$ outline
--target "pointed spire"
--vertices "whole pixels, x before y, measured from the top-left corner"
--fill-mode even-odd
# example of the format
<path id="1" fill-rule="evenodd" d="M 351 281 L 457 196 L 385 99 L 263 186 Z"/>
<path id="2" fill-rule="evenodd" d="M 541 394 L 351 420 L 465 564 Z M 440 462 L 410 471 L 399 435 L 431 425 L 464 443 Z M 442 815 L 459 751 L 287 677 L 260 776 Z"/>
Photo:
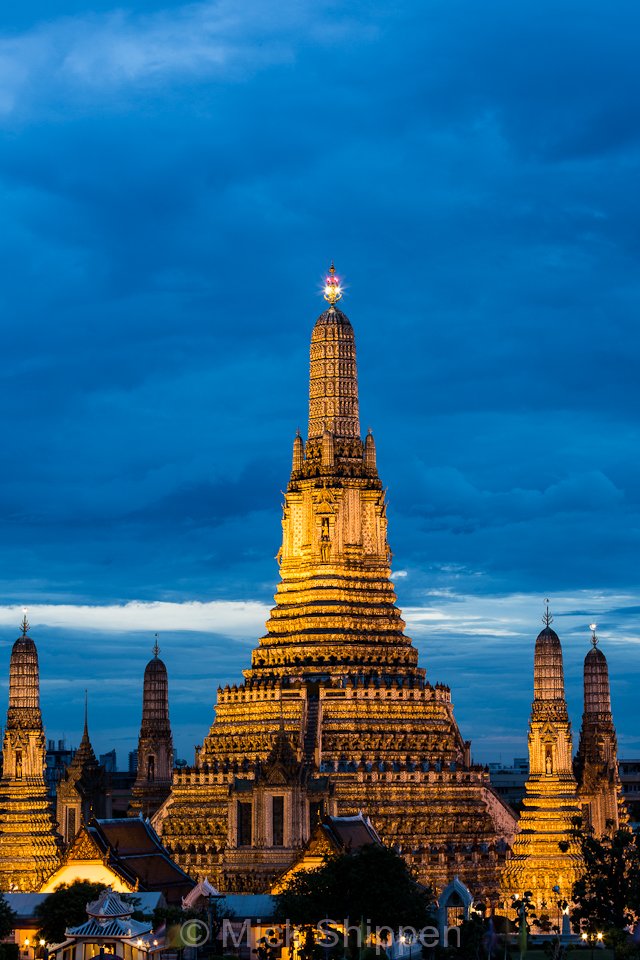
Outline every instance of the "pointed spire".
<path id="1" fill-rule="evenodd" d="M 28 613 L 26 606 L 23 609 L 23 618 L 21 623 L 22 637 L 27 637 L 29 629 L 30 629 L 30 625 L 27 619 L 27 611 Z"/>
<path id="2" fill-rule="evenodd" d="M 364 454 L 364 463 L 366 468 L 372 471 L 376 471 L 377 468 L 376 463 L 376 455 L 375 442 L 371 428 L 369 428 L 365 441 Z"/>
<path id="3" fill-rule="evenodd" d="M 300 471 L 303 467 L 304 461 L 304 445 L 300 434 L 300 430 L 298 429 L 293 445 L 292 466 L 292 472 Z"/>
<path id="4" fill-rule="evenodd" d="M 607 659 L 602 651 L 598 646 L 599 640 L 596 633 L 597 624 L 590 624 L 592 646 L 585 657 L 584 666 L 584 716 L 593 715 L 605 715 L 610 716 L 611 710 L 610 688 Z"/>
<path id="5" fill-rule="evenodd" d="M 0 791 L 0 888 L 6 890 L 12 885 L 21 890 L 36 892 L 59 865 L 59 845 L 44 776 L 46 744 L 39 702 L 39 670 L 36 644 L 28 634 L 29 626 L 25 609 L 21 627 L 21 635 L 13 644 L 9 668 L 9 700 L 3 747 L 3 767 Z"/>
<path id="6" fill-rule="evenodd" d="M 143 685 L 142 718 L 138 743 L 138 768 L 129 815 L 151 816 L 166 798 L 170 790 L 173 764 L 173 748 L 169 716 L 168 679 L 166 666 L 159 656 L 158 634 L 156 632 L 152 658 L 145 667 Z"/>
<path id="7" fill-rule="evenodd" d="M 29 626 L 25 612 L 21 626 L 21 635 L 15 642 L 12 649 L 9 672 L 9 717 L 13 716 L 13 708 L 27 708 L 37 710 L 39 715 L 39 670 L 37 649 L 33 640 L 28 636 Z"/>
<path id="8" fill-rule="evenodd" d="M 335 437 L 341 439 L 360 439 L 360 430 L 358 410 L 358 390 L 354 333 L 350 321 L 335 305 L 342 296 L 341 286 L 332 263 L 323 292 L 331 307 L 319 316 L 314 327 L 311 340 L 310 359 L 309 418 L 308 439 L 321 439 L 325 428 L 329 428 Z"/>
<path id="9" fill-rule="evenodd" d="M 70 766 L 68 769 L 76 771 L 85 769 L 89 765 L 97 766 L 97 760 L 90 740 L 88 728 L 88 692 L 85 688 L 84 721 L 84 726 L 81 741 Z"/>
<path id="10" fill-rule="evenodd" d="M 564 715 L 566 711 L 566 703 L 564 699 L 564 675 L 562 651 L 560 640 L 558 636 L 551 626 L 553 619 L 549 607 L 549 600 L 545 598 L 545 612 L 542 619 L 545 626 L 536 639 L 534 659 L 534 703 L 555 701 L 557 709 Z"/>
<path id="11" fill-rule="evenodd" d="M 341 299 L 343 295 L 340 283 L 340 279 L 336 274 L 334 263 L 332 260 L 329 270 L 329 272 L 325 279 L 324 298 L 332 307 Z"/>

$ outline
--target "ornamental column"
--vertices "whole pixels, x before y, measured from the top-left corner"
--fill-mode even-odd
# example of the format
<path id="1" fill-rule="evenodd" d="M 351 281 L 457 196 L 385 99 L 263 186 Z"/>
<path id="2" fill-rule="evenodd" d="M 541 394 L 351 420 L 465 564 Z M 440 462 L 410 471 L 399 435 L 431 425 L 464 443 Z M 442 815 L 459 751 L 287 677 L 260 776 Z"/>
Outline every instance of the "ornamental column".
<path id="1" fill-rule="evenodd" d="M 39 700 L 39 671 L 37 650 L 34 642 L 28 635 L 29 625 L 25 616 L 22 623 L 22 634 L 15 642 L 11 653 L 9 683 L 9 702 L 3 749 L 3 774 L 0 783 L 0 889 L 36 892 L 59 866 L 61 842 L 56 830 L 56 824 L 45 780 L 46 747 Z"/>
<path id="2" fill-rule="evenodd" d="M 142 719 L 138 747 L 138 767 L 129 814 L 134 816 L 140 813 L 145 817 L 151 817 L 168 797 L 171 788 L 173 765 L 173 746 L 169 715 L 168 690 L 168 678 L 166 666 L 159 657 L 159 648 L 156 634 L 156 642 L 153 649 L 154 656 L 146 666 L 144 676 Z"/>
<path id="3" fill-rule="evenodd" d="M 503 879 L 503 893 L 520 895 L 529 889 L 539 910 L 544 899 L 549 905 L 559 897 L 554 887 L 559 887 L 562 896 L 569 900 L 573 884 L 578 877 L 582 860 L 574 834 L 575 822 L 580 816 L 576 782 L 572 771 L 572 737 L 564 691 L 563 659 L 560 639 L 551 627 L 552 617 L 547 606 L 543 621 L 545 626 L 536 639 L 534 659 L 534 692 L 528 738 L 530 772 L 511 858 L 507 862 Z"/>

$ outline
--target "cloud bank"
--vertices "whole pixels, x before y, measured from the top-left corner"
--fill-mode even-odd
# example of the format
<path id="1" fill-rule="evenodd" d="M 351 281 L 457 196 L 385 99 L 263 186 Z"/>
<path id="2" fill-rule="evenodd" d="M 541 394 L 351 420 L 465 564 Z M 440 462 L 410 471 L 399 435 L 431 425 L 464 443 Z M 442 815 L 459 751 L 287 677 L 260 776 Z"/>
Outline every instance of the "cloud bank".
<path id="1" fill-rule="evenodd" d="M 0 36 L 0 205 L 3 442 L 0 446 L 0 604 L 29 607 L 43 646 L 44 681 L 81 699 L 84 682 L 101 695 L 121 742 L 131 743 L 138 720 L 139 679 L 156 629 L 172 658 L 177 725 L 188 747 L 211 712 L 217 682 L 237 677 L 275 589 L 280 493 L 287 483 L 293 435 L 305 425 L 309 334 L 322 305 L 318 283 L 332 256 L 349 284 L 345 305 L 357 337 L 362 425 L 375 431 L 381 477 L 389 490 L 390 532 L 401 602 L 428 661 L 451 684 L 463 727 L 486 732 L 488 754 L 526 728 L 530 650 L 542 596 L 574 598 L 586 624 L 601 609 L 612 657 L 627 643 L 619 677 L 634 677 L 640 510 L 638 355 L 639 109 L 635 88 L 640 10 L 629 0 L 604 11 L 601 4 L 429 2 L 281 5 L 215 3 L 55 4 L 36 1 L 7 10 Z M 616 719 L 632 749 L 635 711 L 623 688 Z M 51 730 L 72 733 L 60 700 L 48 700 Z"/>

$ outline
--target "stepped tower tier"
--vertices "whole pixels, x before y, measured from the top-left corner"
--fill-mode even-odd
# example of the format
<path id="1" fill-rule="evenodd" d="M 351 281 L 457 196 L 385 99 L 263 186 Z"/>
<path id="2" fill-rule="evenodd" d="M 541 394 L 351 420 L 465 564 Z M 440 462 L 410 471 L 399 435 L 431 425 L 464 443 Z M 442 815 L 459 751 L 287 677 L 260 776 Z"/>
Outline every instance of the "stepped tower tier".
<path id="1" fill-rule="evenodd" d="M 153 651 L 154 655 L 147 665 L 144 674 L 142 719 L 138 745 L 138 767 L 129 814 L 135 816 L 141 813 L 146 817 L 152 816 L 164 801 L 170 792 L 173 763 L 173 743 L 169 716 L 168 677 L 166 666 L 159 656 L 157 637 Z"/>
<path id="2" fill-rule="evenodd" d="M 25 616 L 22 626 L 22 636 L 14 643 L 11 655 L 9 679 L 9 702 L 3 749 L 3 771 L 0 783 L 0 890 L 36 891 L 59 866 L 61 845 L 44 777 L 46 747 L 39 702 L 39 671 L 37 650 L 34 642 L 28 635 L 29 626 Z"/>
<path id="3" fill-rule="evenodd" d="M 557 898 L 553 888 L 559 886 L 562 896 L 568 899 L 581 867 L 581 858 L 574 835 L 576 819 L 580 816 L 576 783 L 572 768 L 572 744 L 571 729 L 564 693 L 564 679 L 562 650 L 559 637 L 550 625 L 552 619 L 547 608 L 545 626 L 536 639 L 534 659 L 534 693 L 528 739 L 530 772 L 512 856 L 507 864 L 503 880 L 503 892 L 521 895 L 524 890 L 531 890 L 539 910 L 543 900 L 550 904 Z"/>
<path id="4" fill-rule="evenodd" d="M 592 645 L 585 658 L 584 665 L 584 709 L 578 750 L 574 762 L 574 772 L 577 780 L 585 824 L 589 826 L 597 837 L 617 829 L 620 824 L 628 822 L 618 771 L 617 748 L 617 738 L 612 716 L 608 666 L 605 655 L 599 647 L 595 624 L 592 624 Z"/>
<path id="5" fill-rule="evenodd" d="M 471 764 L 469 743 L 463 740 L 455 720 L 448 686 L 428 683 L 399 611 L 391 578 L 385 495 L 377 468 L 374 435 L 361 436 L 354 332 L 350 322 L 337 305 L 342 293 L 333 268 L 328 275 L 325 296 L 330 306 L 317 318 L 311 335 L 308 433 L 294 438 L 291 475 L 283 498 L 282 545 L 278 553 L 280 579 L 265 633 L 254 650 L 243 683 L 219 689 L 214 723 L 196 755 L 194 768 L 175 771 L 171 794 L 153 820 L 179 864 L 194 875 L 208 875 L 221 889 L 264 893 L 298 857 L 319 819 L 326 814 L 350 817 L 363 809 L 384 841 L 401 849 L 423 880 L 441 889 L 457 874 L 481 896 L 496 890 L 507 847 L 515 828 L 513 815 L 492 790 L 486 771 Z"/>

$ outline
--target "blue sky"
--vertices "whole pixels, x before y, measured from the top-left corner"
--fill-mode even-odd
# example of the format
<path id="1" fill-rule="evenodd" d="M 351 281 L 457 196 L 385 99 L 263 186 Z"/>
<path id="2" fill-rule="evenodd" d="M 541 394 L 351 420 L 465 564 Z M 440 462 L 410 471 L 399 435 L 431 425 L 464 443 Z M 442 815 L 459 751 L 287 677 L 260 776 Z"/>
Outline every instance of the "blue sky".
<path id="1" fill-rule="evenodd" d="M 89 686 L 94 739 L 100 751 L 116 745 L 121 762 L 135 741 L 141 674 L 157 629 L 171 678 L 173 720 L 180 753 L 189 757 L 208 729 L 217 684 L 240 676 L 275 590 L 280 501 L 296 427 L 305 427 L 308 342 L 326 264 L 333 257 L 349 288 L 344 307 L 357 330 L 363 427 L 375 430 L 381 474 L 389 489 L 390 530 L 399 598 L 431 679 L 450 683 L 460 724 L 482 760 L 524 752 L 533 648 L 544 596 L 550 596 L 565 647 L 571 715 L 580 721 L 580 666 L 594 617 L 612 668 L 615 713 L 624 755 L 640 754 L 634 699 L 638 681 L 640 480 L 638 402 L 640 211 L 637 4 L 420 0 L 395 3 L 225 3 L 23 3 L 5 11 L 0 26 L 0 231 L 3 431 L 0 498 L 0 651 L 7 662 L 22 604 L 28 605 L 42 664 L 44 713 L 49 735 L 80 739 L 83 687 Z"/>

